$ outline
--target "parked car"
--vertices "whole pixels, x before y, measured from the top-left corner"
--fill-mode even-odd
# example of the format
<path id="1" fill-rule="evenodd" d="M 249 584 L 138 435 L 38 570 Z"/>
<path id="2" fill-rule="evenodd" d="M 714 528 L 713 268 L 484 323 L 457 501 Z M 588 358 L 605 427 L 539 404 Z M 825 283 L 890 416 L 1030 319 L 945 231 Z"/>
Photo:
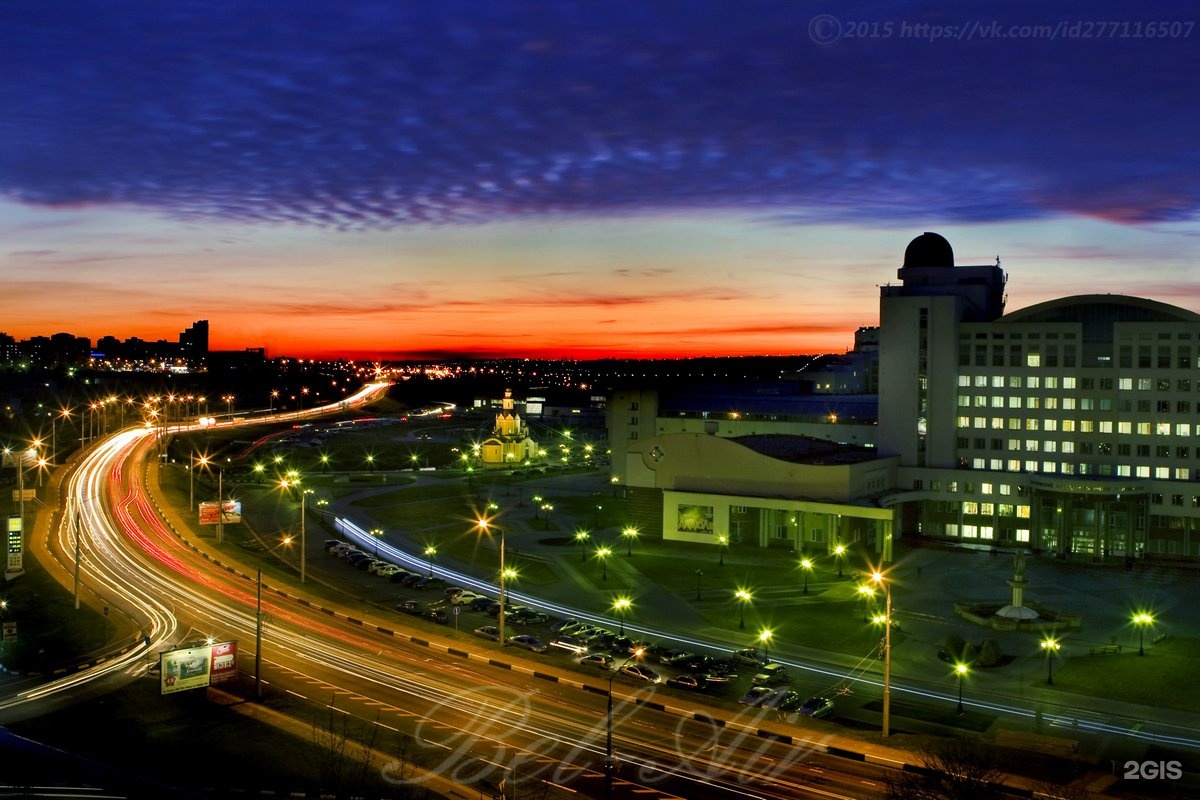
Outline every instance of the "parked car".
<path id="1" fill-rule="evenodd" d="M 816 719 L 825 718 L 833 715 L 834 704 L 831 699 L 821 696 L 813 696 L 803 701 L 799 708 L 801 715 Z"/>
<path id="2" fill-rule="evenodd" d="M 793 691 L 788 690 L 782 692 L 770 701 L 770 707 L 783 712 L 793 712 L 800 708 L 803 701 L 803 695 Z"/>
<path id="3" fill-rule="evenodd" d="M 364 571 L 370 569 L 372 566 L 386 564 L 387 562 L 382 561 L 372 556 L 367 556 L 366 558 L 358 559 L 352 563 L 356 568 Z"/>
<path id="4" fill-rule="evenodd" d="M 547 651 L 547 645 L 542 642 L 534 636 L 527 634 L 518 634 L 507 638 L 509 644 L 534 652 L 543 653 Z"/>
<path id="5" fill-rule="evenodd" d="M 445 608 L 439 607 L 432 607 L 426 609 L 424 616 L 428 619 L 441 624 L 447 624 L 449 620 L 449 615 Z"/>
<path id="6" fill-rule="evenodd" d="M 369 563 L 367 569 L 370 573 L 378 575 L 383 570 L 395 566 L 389 562 L 382 560 L 376 560 Z"/>
<path id="7" fill-rule="evenodd" d="M 469 605 L 472 601 L 478 598 L 483 598 L 484 596 L 471 590 L 461 590 L 450 597 L 451 603 L 455 605 Z"/>
<path id="8" fill-rule="evenodd" d="M 493 641 L 499 641 L 499 632 L 497 626 L 488 625 L 477 627 L 474 631 L 474 635 Z"/>
<path id="9" fill-rule="evenodd" d="M 485 611 L 490 606 L 493 601 L 489 598 L 484 596 L 480 596 L 471 600 L 469 603 L 470 610 L 475 611 Z"/>
<path id="10" fill-rule="evenodd" d="M 412 588 L 423 590 L 434 589 L 445 586 L 445 580 L 437 576 L 423 576 L 412 584 Z"/>
<path id="11" fill-rule="evenodd" d="M 732 659 L 735 663 L 758 666 L 763 664 L 765 660 L 759 653 L 756 648 L 746 648 L 735 651 L 732 655 Z"/>
<path id="12" fill-rule="evenodd" d="M 519 624 L 540 624 L 549 621 L 549 616 L 542 612 L 530 609 L 520 608 L 506 614 L 506 619 Z"/>
<path id="13" fill-rule="evenodd" d="M 673 649 L 659 655 L 659 662 L 666 665 L 674 665 L 686 660 L 694 656 L 691 652 L 678 649 Z"/>
<path id="14" fill-rule="evenodd" d="M 578 655 L 585 654 L 588 650 L 588 646 L 585 641 L 569 634 L 563 634 L 553 638 L 550 642 L 550 646 L 556 648 L 565 650 Z"/>
<path id="15" fill-rule="evenodd" d="M 667 686 L 693 691 L 702 691 L 708 688 L 707 682 L 703 677 L 692 674 L 683 674 L 670 678 L 666 682 Z"/>
<path id="16" fill-rule="evenodd" d="M 412 587 L 424 577 L 418 573 L 410 572 L 402 579 L 401 584 L 406 587 Z"/>
<path id="17" fill-rule="evenodd" d="M 661 681 L 659 674 L 649 667 L 638 664 L 625 664 L 620 669 L 620 673 L 635 679 L 651 683 L 657 683 Z"/>
<path id="18" fill-rule="evenodd" d="M 393 575 L 401 571 L 401 568 L 393 564 L 389 564 L 375 570 L 375 574 L 381 577 L 385 577 L 389 578 Z"/>
<path id="19" fill-rule="evenodd" d="M 785 682 L 789 680 L 786 665 L 775 663 L 770 663 L 765 666 L 751 678 L 752 685 L 771 685 Z"/>
<path id="20" fill-rule="evenodd" d="M 423 606 L 419 601 L 408 599 L 410 600 L 405 600 L 395 606 L 396 610 L 406 613 L 417 615 L 422 614 L 424 610 Z"/>
<path id="21" fill-rule="evenodd" d="M 751 706 L 761 706 L 783 693 L 779 689 L 767 686 L 753 686 L 737 701 L 741 704 Z"/>
<path id="22" fill-rule="evenodd" d="M 388 576 L 389 581 L 402 584 L 408 578 L 415 574 L 401 567 L 397 567 L 397 571 Z"/>
<path id="23" fill-rule="evenodd" d="M 594 653 L 585 655 L 580 659 L 579 664 L 583 666 L 591 666 L 606 670 L 610 670 L 614 668 L 615 664 L 615 659 L 610 655 L 603 653 Z"/>
<path id="24" fill-rule="evenodd" d="M 550 630 L 555 633 L 565 632 L 562 629 L 571 625 L 575 625 L 579 624 L 579 621 L 573 618 L 562 618 L 555 621 L 550 625 Z"/>
<path id="25" fill-rule="evenodd" d="M 344 545 L 342 541 L 338 539 L 325 539 L 323 545 L 324 549 L 329 551 L 336 547 Z"/>

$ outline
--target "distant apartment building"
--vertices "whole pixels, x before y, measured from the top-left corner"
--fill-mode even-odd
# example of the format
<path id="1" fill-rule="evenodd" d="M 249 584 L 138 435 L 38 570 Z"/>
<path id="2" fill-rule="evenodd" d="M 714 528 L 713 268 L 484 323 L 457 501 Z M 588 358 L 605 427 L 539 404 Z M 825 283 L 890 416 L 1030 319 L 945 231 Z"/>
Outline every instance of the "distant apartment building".
<path id="1" fill-rule="evenodd" d="M 1004 314 L 1006 277 L 999 263 L 956 267 L 950 243 L 933 232 L 910 242 L 896 283 L 880 287 L 880 325 L 860 349 L 877 351 L 877 395 L 823 393 L 820 380 L 796 397 L 756 395 L 758 405 L 711 396 L 707 412 L 684 400 L 686 389 L 616 391 L 608 402 L 614 485 L 624 485 L 639 526 L 668 540 L 755 544 L 820 554 L 844 543 L 872 558 L 889 558 L 892 537 L 921 537 L 957 545 L 1026 550 L 1085 560 L 1200 558 L 1200 314 L 1153 300 L 1119 295 L 1084 295 L 1063 298 Z M 817 441 L 840 444 L 841 450 L 822 450 Z"/>

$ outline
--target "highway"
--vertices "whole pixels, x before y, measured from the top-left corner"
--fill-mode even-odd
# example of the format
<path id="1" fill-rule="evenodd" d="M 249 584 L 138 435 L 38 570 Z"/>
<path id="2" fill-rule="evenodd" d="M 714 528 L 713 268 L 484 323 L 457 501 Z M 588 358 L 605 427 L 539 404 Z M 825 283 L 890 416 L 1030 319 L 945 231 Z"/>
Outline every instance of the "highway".
<path id="1" fill-rule="evenodd" d="M 847 757 L 825 736 L 780 723 L 773 712 L 748 709 L 731 713 L 626 682 L 557 668 L 545 658 L 506 648 L 499 659 L 494 648 L 439 644 L 422 629 L 408 631 L 399 615 L 381 618 L 306 598 L 290 585 L 263 584 L 263 679 L 273 689 L 308 698 L 387 730 L 409 734 L 430 770 L 460 784 L 543 786 L 554 796 L 606 797 L 607 686 L 613 686 L 613 749 L 616 765 L 611 796 L 623 798 L 866 798 L 879 796 L 885 776 L 901 762 Z M 159 429 L 130 429 L 97 443 L 70 474 L 64 513 L 47 547 L 64 571 L 74 571 L 78 546 L 81 583 L 141 629 L 138 643 L 95 667 L 28 689 L 0 703 L 0 723 L 47 710 L 123 680 L 135 680 L 155 668 L 158 653 L 195 639 L 239 640 L 241 671 L 253 673 L 258 563 L 254 554 L 221 563 L 175 533 L 145 488 L 146 471 L 155 468 Z M 362 403 L 383 389 L 374 384 L 354 399 Z M 302 415 L 307 419 L 324 412 L 313 408 Z"/>

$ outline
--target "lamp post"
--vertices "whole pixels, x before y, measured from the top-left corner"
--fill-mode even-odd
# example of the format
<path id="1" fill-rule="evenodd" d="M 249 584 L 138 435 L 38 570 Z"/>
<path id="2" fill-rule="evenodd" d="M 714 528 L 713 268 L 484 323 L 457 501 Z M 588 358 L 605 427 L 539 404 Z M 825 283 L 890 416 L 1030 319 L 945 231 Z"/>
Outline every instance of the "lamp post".
<path id="1" fill-rule="evenodd" d="M 507 644 L 504 634 L 505 616 L 505 580 L 506 576 L 505 563 L 505 534 L 503 529 L 498 526 L 492 525 L 488 519 L 477 519 L 477 527 L 485 533 L 495 531 L 499 538 L 498 601 L 499 605 L 498 622 L 498 635 L 501 646 Z"/>
<path id="2" fill-rule="evenodd" d="M 696 601 L 700 601 L 702 596 L 702 580 L 704 573 L 702 569 L 696 569 L 695 573 L 697 581 Z"/>
<path id="3" fill-rule="evenodd" d="M 643 650 L 639 648 L 614 669 L 608 680 L 606 723 L 606 749 L 605 772 L 605 800 L 611 800 L 612 794 L 614 765 L 613 748 L 613 678 L 631 661 L 643 655 Z"/>
<path id="4" fill-rule="evenodd" d="M 965 713 L 963 702 L 963 685 L 964 677 L 968 671 L 968 665 L 963 663 L 957 663 L 955 666 L 955 671 L 958 677 L 958 695 L 957 714 L 961 716 Z"/>
<path id="5" fill-rule="evenodd" d="M 1134 614 L 1132 618 L 1133 623 L 1139 627 L 1139 656 L 1145 656 L 1144 643 L 1144 638 L 1145 628 L 1149 625 L 1153 624 L 1154 620 L 1153 615 L 1147 612 L 1141 611 Z"/>
<path id="6" fill-rule="evenodd" d="M 803 588 L 802 593 L 808 595 L 808 582 L 809 574 L 813 568 L 813 562 L 808 558 L 806 557 L 801 559 L 799 565 L 803 572 Z"/>
<path id="7" fill-rule="evenodd" d="M 197 466 L 208 466 L 209 462 L 208 458 L 204 456 L 196 458 L 193 451 L 193 457 L 192 462 L 189 466 L 189 512 L 195 508 L 194 495 L 194 474 Z"/>
<path id="8" fill-rule="evenodd" d="M 883 572 L 876 570 L 872 574 L 872 580 L 883 587 L 885 591 L 884 635 L 883 650 L 884 662 L 882 718 L 882 737 L 886 738 L 889 734 L 890 724 L 890 654 L 891 650 L 892 608 L 890 584 Z"/>
<path id="9" fill-rule="evenodd" d="M 739 629 L 745 630 L 745 609 L 747 604 L 752 601 L 752 594 L 749 590 L 742 588 L 738 588 L 735 592 L 735 597 L 740 603 Z"/>
<path id="10" fill-rule="evenodd" d="M 728 545 L 729 540 L 728 536 L 724 534 L 720 534 L 717 538 L 719 549 L 719 566 L 724 566 L 725 551 Z"/>
<path id="11" fill-rule="evenodd" d="M 607 546 L 599 546 L 595 552 L 596 558 L 599 559 L 602 565 L 602 580 L 607 581 L 607 558 L 611 553 L 611 549 Z"/>
<path id="12" fill-rule="evenodd" d="M 314 493 L 314 489 L 302 489 L 301 495 L 300 554 L 300 578 L 302 585 L 306 580 L 306 555 L 307 551 L 306 542 L 306 500 L 307 496 Z"/>
<path id="13" fill-rule="evenodd" d="M 374 555 L 378 558 L 378 544 L 379 540 L 384 534 L 384 529 L 376 527 L 369 530 L 368 533 L 372 536 L 373 542 Z"/>
<path id="14" fill-rule="evenodd" d="M 256 615 L 254 680 L 256 700 L 262 701 L 261 678 L 261 659 L 263 622 L 262 599 L 262 557 L 271 553 L 279 547 L 288 545 L 292 542 L 292 537 L 284 537 L 278 544 L 259 554 L 256 578 Z"/>
<path id="15" fill-rule="evenodd" d="M 632 557 L 632 541 L 636 540 L 639 534 L 638 528 L 632 526 L 628 526 L 623 529 L 621 536 L 627 540 L 627 557 Z"/>
<path id="16" fill-rule="evenodd" d="M 834 553 L 838 569 L 838 577 L 843 578 L 842 565 L 842 560 L 846 551 L 846 546 L 840 543 L 834 547 Z"/>
<path id="17" fill-rule="evenodd" d="M 619 617 L 619 635 L 624 636 L 624 616 L 632 606 L 632 602 L 629 597 L 622 596 L 614 599 L 612 607 Z"/>
<path id="18" fill-rule="evenodd" d="M 590 536 L 589 532 L 581 529 L 576 531 L 574 535 L 575 540 L 580 543 L 581 563 L 586 562 L 586 543 Z"/>
<path id="19" fill-rule="evenodd" d="M 774 633 L 769 629 L 764 629 L 760 631 L 757 641 L 764 646 L 764 663 L 770 663 L 769 654 L 769 644 Z"/>
<path id="20" fill-rule="evenodd" d="M 429 577 L 433 577 L 433 560 L 436 555 L 437 551 L 436 547 L 432 545 L 429 545 L 424 548 L 423 552 L 427 559 Z"/>
<path id="21" fill-rule="evenodd" d="M 1043 650 L 1046 654 L 1047 670 L 1046 685 L 1053 685 L 1052 671 L 1053 659 L 1057 653 L 1061 646 L 1058 640 L 1048 635 L 1041 640 L 1040 645 Z"/>

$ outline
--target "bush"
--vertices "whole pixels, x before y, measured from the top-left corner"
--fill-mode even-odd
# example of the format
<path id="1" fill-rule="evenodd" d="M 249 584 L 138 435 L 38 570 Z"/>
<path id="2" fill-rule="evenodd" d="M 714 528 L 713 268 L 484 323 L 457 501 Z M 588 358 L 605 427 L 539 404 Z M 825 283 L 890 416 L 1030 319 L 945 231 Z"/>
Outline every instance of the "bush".
<path id="1" fill-rule="evenodd" d="M 967 642 L 957 633 L 952 633 L 947 636 L 945 643 L 944 650 L 951 660 L 960 660 Z"/>
<path id="2" fill-rule="evenodd" d="M 990 667 L 998 664 L 1003 654 L 999 642 L 994 639 L 988 639 L 983 642 L 979 651 L 978 661 L 978 665 L 982 667 Z"/>

